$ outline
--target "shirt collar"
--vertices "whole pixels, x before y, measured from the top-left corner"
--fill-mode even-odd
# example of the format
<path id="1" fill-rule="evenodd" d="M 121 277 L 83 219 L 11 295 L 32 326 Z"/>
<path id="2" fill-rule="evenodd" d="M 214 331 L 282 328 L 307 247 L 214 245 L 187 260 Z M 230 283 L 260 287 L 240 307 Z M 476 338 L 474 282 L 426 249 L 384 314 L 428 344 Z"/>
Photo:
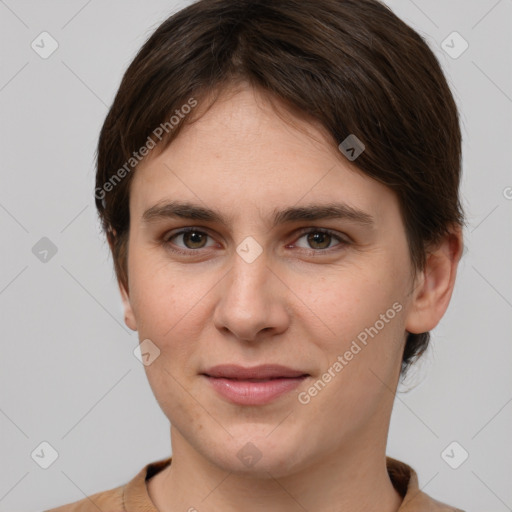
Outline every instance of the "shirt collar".
<path id="1" fill-rule="evenodd" d="M 393 485 L 399 494 L 404 498 L 398 512 L 464 512 L 459 509 L 453 508 L 431 498 L 419 489 L 417 474 L 412 467 L 394 458 L 386 457 L 387 470 Z M 159 512 L 149 496 L 147 485 L 147 480 L 170 465 L 172 457 L 168 457 L 148 464 L 128 483 L 123 488 L 123 501 L 126 512 Z"/>

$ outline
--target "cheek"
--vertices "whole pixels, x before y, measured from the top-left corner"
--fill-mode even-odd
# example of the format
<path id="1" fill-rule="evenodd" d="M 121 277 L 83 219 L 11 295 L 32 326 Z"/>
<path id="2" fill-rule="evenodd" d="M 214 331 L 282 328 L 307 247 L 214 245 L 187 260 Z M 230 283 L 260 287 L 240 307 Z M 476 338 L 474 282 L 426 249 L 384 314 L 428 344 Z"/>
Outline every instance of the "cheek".
<path id="1" fill-rule="evenodd" d="M 129 268 L 130 286 L 130 300 L 137 323 L 140 340 L 147 338 L 154 340 L 164 341 L 167 337 L 171 337 L 179 319 L 184 316 L 187 305 L 186 297 L 190 292 L 190 288 L 183 288 L 178 275 L 174 275 L 169 271 L 170 267 L 157 260 L 149 253 L 134 250 L 130 254 Z"/>
<path id="2" fill-rule="evenodd" d="M 404 328 L 404 309 L 400 288 L 404 274 L 400 275 L 397 269 L 390 273 L 392 266 L 390 261 L 388 265 L 362 269 L 357 272 L 341 272 L 326 281 L 331 284 L 320 294 L 316 294 L 314 310 L 329 328 L 328 335 L 316 339 L 316 352 L 326 365 L 320 369 L 323 374 L 317 377 L 328 384 L 316 384 L 320 391 L 311 400 L 312 416 L 325 417 L 323 427 L 335 438 L 339 438 L 340 432 L 355 434 L 373 419 L 380 422 L 383 414 L 393 397 L 389 390 L 393 388 L 395 379 L 400 367 Z M 330 410 L 330 415 L 325 416 L 325 410 Z M 347 423 L 347 416 L 352 420 Z M 315 389 L 309 389 L 316 394 Z"/>
<path id="3" fill-rule="evenodd" d="M 209 269 L 187 269 L 165 262 L 161 256 L 141 251 L 139 254 L 133 253 L 130 270 L 130 294 L 140 340 L 149 339 L 155 343 L 160 350 L 160 356 L 157 360 L 159 364 L 155 368 L 149 367 L 150 373 L 163 372 L 163 368 L 168 369 L 173 375 L 177 372 L 185 375 L 187 362 L 191 367 L 199 356 L 197 342 L 203 338 L 205 326 L 212 313 L 208 293 L 212 291 L 221 276 Z"/>
<path id="4" fill-rule="evenodd" d="M 321 320 L 322 327 L 337 349 L 341 348 L 340 339 L 348 343 L 358 335 L 376 324 L 379 331 L 390 331 L 393 325 L 393 336 L 399 331 L 401 316 L 397 310 L 402 308 L 403 294 L 402 289 L 406 275 L 389 261 L 375 262 L 371 265 L 337 269 L 329 275 L 323 276 L 322 280 L 313 287 L 305 277 L 302 281 L 302 285 L 297 289 L 297 296 L 303 295 L 305 304 L 311 305 L 312 312 Z M 385 319 L 380 319 L 383 314 Z"/>
<path id="5" fill-rule="evenodd" d="M 204 322 L 198 317 L 201 313 L 201 297 L 205 295 L 204 280 L 187 278 L 182 272 L 172 271 L 169 265 L 157 264 L 153 266 L 149 265 L 150 257 L 133 258 L 131 281 L 132 304 L 137 321 L 139 340 L 150 339 L 160 350 L 159 356 L 149 365 L 144 367 L 148 381 L 155 397 L 164 413 L 176 417 L 186 416 L 191 422 L 196 416 L 200 416 L 198 411 L 190 410 L 185 406 L 191 399 L 185 390 L 192 375 L 186 370 L 194 368 L 193 362 L 197 351 L 197 344 Z"/>

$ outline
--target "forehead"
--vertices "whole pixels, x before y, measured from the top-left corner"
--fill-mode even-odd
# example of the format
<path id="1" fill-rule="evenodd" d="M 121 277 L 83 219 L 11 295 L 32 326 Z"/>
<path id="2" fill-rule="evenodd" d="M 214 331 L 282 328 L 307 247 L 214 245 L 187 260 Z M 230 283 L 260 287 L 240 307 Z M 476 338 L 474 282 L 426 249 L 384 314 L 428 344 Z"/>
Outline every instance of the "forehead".
<path id="1" fill-rule="evenodd" d="M 364 174 L 341 154 L 332 138 L 316 121 L 290 114 L 284 109 L 276 112 L 277 99 L 269 102 L 267 97 L 255 89 L 244 88 L 223 94 L 204 114 L 199 104 L 194 122 L 185 124 L 177 137 L 162 153 L 147 157 L 134 172 L 129 204 L 140 215 L 150 207 L 170 199 L 186 199 L 222 210 L 228 215 L 238 208 L 247 210 L 252 206 L 275 217 L 277 207 L 315 202 L 334 203 L 338 201 L 373 214 L 377 217 L 386 201 L 396 201 L 391 190 Z"/>

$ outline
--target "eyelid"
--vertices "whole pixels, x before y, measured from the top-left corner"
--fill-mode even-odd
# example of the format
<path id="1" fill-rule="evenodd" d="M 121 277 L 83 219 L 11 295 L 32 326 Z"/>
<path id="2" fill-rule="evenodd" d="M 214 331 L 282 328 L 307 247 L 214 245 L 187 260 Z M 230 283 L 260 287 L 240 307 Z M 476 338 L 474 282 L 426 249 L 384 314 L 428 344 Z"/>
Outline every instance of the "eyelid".
<path id="1" fill-rule="evenodd" d="M 189 232 L 195 232 L 207 235 L 208 237 L 212 239 L 214 238 L 207 229 L 198 227 L 194 227 L 190 227 L 178 228 L 176 232 L 168 232 L 163 235 L 162 239 L 164 243 L 169 243 L 172 238 L 185 234 Z M 185 249 L 186 251 L 190 251 L 197 252 L 199 249 Z M 205 249 L 205 247 L 201 248 L 201 249 Z"/>
<path id="2" fill-rule="evenodd" d="M 303 228 L 294 233 L 295 244 L 297 240 L 310 233 L 324 233 L 333 237 L 339 242 L 339 245 L 348 244 L 352 242 L 348 236 L 328 228 L 318 228 L 314 226 Z M 192 231 L 204 234 L 211 238 L 214 238 L 210 234 L 207 229 L 191 226 L 190 227 L 180 228 L 174 233 L 172 232 L 164 234 L 163 239 L 164 243 L 169 243 L 172 238 Z M 332 247 L 325 249 L 312 249 L 302 248 L 302 249 L 320 253 L 329 251 Z M 181 249 L 177 252 L 198 252 L 199 249 Z M 205 249 L 208 247 L 201 247 L 200 249 Z"/>
<path id="3" fill-rule="evenodd" d="M 333 247 L 324 249 L 298 248 L 311 253 L 316 253 L 320 255 L 332 251 L 338 246 L 345 246 L 351 244 L 352 241 L 348 235 L 326 228 L 312 226 L 298 229 L 294 235 L 294 244 L 305 235 L 311 233 L 324 233 L 329 235 L 340 242 Z M 207 235 L 207 237 L 214 239 L 207 228 L 188 226 L 190 227 L 177 228 L 175 232 L 171 231 L 164 234 L 162 238 L 162 243 L 172 252 L 186 255 L 190 255 L 194 253 L 198 253 L 203 249 L 211 248 L 213 246 L 208 246 L 197 249 L 170 248 L 169 245 L 172 238 L 182 235 L 188 232 L 196 232 Z M 290 243 L 286 245 L 289 247 Z"/>
<path id="4" fill-rule="evenodd" d="M 351 243 L 352 240 L 345 234 L 332 229 L 315 227 L 314 226 L 307 228 L 303 228 L 296 232 L 295 237 L 301 237 L 305 234 L 314 233 L 318 232 L 327 234 L 335 238 L 341 242 L 346 243 Z"/>

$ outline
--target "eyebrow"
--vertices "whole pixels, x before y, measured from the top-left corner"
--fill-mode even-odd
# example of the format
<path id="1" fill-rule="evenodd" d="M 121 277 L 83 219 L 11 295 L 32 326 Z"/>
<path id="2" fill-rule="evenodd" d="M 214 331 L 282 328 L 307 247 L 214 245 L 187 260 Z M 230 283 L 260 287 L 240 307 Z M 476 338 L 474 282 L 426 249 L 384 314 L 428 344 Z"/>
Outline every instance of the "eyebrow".
<path id="1" fill-rule="evenodd" d="M 314 221 L 332 219 L 348 220 L 365 226 L 374 227 L 375 219 L 368 213 L 344 203 L 328 203 L 326 204 L 314 204 L 297 207 L 290 207 L 280 210 L 274 210 L 271 219 L 273 226 L 298 221 Z M 145 211 L 142 216 L 142 220 L 146 223 L 173 218 L 210 222 L 227 225 L 227 221 L 221 213 L 189 202 L 175 201 L 170 201 L 156 204 Z"/>

